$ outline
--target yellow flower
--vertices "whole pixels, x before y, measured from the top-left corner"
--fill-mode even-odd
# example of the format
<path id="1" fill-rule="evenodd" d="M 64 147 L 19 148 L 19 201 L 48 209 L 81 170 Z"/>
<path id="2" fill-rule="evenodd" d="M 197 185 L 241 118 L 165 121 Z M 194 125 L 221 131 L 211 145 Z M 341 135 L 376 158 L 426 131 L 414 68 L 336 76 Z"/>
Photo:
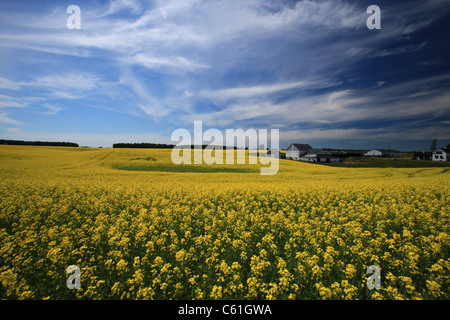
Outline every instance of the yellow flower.
<path id="1" fill-rule="evenodd" d="M 116 266 L 117 270 L 122 271 L 122 270 L 126 270 L 126 268 L 128 264 L 124 259 L 120 259 L 119 262 L 117 262 Z"/>
<path id="2" fill-rule="evenodd" d="M 183 262 L 185 258 L 186 254 L 186 252 L 183 248 L 182 250 L 178 251 L 175 256 L 176 261 L 179 262 Z"/>
<path id="3" fill-rule="evenodd" d="M 211 292 L 210 297 L 213 299 L 221 299 L 223 295 L 222 292 L 222 286 L 218 286 L 214 285 Z"/>
<path id="4" fill-rule="evenodd" d="M 345 270 L 345 276 L 349 279 L 351 279 L 356 275 L 357 271 L 354 265 L 350 264 L 348 264 Z"/>
<path id="5" fill-rule="evenodd" d="M 318 277 L 320 277 L 322 273 L 320 267 L 317 265 L 315 265 L 312 269 L 313 274 Z"/>

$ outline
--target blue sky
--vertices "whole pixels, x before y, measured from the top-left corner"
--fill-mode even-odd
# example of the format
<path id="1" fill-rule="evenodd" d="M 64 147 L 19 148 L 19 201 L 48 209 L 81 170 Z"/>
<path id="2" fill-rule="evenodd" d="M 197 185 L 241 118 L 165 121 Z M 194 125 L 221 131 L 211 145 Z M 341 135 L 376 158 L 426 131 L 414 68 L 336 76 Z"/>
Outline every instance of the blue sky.
<path id="1" fill-rule="evenodd" d="M 171 143 L 171 134 L 177 128 L 193 129 L 194 121 L 202 120 L 204 129 L 280 129 L 280 147 L 286 147 L 291 143 L 307 143 L 315 147 L 364 149 L 389 147 L 404 150 L 427 150 L 435 137 L 441 147 L 450 143 L 450 3 L 444 0 L 372 1 L 291 1 L 249 0 L 197 1 L 193 0 L 155 1 L 122 0 L 102 1 L 0 1 L 0 139 L 71 141 L 81 145 L 110 147 L 114 142 L 142 142 Z M 381 9 L 381 30 L 369 30 L 366 25 L 368 5 L 378 5 Z M 78 5 L 81 10 L 81 29 L 68 30 L 66 22 L 70 15 L 66 12 L 68 5 Z"/>

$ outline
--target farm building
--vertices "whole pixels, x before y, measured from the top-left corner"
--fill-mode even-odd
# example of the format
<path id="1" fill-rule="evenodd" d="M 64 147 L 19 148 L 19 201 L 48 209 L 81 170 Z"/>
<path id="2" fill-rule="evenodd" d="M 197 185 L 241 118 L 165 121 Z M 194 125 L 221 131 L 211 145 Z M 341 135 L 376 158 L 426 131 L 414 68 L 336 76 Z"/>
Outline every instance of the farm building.
<path id="1" fill-rule="evenodd" d="M 300 157 L 301 162 L 302 161 L 313 162 L 339 162 L 340 158 L 330 152 L 327 152 L 321 149 L 310 149 L 304 156 Z"/>
<path id="2" fill-rule="evenodd" d="M 313 148 L 310 145 L 306 144 L 291 144 L 286 150 L 286 158 L 289 159 L 299 160 L 302 156 L 306 155 L 307 152 Z"/>
<path id="3" fill-rule="evenodd" d="M 442 148 L 434 151 L 433 154 L 432 160 L 435 161 L 450 161 L 450 149 L 448 148 Z"/>
<path id="4" fill-rule="evenodd" d="M 374 157 L 402 157 L 402 152 L 396 150 L 388 149 L 373 149 L 375 150 L 371 150 L 366 153 L 365 156 Z"/>
<path id="5" fill-rule="evenodd" d="M 321 149 L 309 149 L 306 154 L 299 158 L 301 159 L 299 160 L 311 162 L 316 162 L 320 161 L 320 158 L 328 156 L 327 155 L 327 153 Z"/>

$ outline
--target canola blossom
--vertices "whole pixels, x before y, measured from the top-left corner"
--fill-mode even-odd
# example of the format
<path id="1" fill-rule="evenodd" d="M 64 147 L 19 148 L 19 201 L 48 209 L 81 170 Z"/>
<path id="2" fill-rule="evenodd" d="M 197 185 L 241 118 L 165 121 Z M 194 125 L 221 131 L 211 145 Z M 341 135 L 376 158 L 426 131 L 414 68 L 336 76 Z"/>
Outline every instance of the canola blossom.
<path id="1" fill-rule="evenodd" d="M 0 146 L 0 298 L 5 299 L 449 299 L 450 267 L 449 246 L 450 170 L 443 168 L 339 168 L 281 160 L 278 175 L 262 177 L 252 165 L 177 167 L 170 162 L 170 150 L 104 149 L 9 146 Z M 66 267 L 77 265 L 81 271 L 81 289 L 68 290 Z M 366 270 L 371 265 L 379 266 L 382 276 L 380 289 L 369 290 L 366 284 L 368 277 Z"/>

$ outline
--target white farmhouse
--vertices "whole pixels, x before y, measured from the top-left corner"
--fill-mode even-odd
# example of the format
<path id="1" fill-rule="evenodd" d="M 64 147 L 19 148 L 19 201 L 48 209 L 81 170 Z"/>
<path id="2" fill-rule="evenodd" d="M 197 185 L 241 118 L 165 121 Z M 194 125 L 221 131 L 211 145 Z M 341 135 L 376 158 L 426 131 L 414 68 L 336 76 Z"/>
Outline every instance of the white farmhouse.
<path id="1" fill-rule="evenodd" d="M 302 156 L 306 155 L 307 152 L 313 148 L 310 145 L 306 144 L 291 144 L 286 150 L 286 159 L 290 159 L 299 160 Z"/>
<path id="2" fill-rule="evenodd" d="M 450 149 L 448 148 L 440 148 L 442 149 L 438 149 L 433 152 L 432 159 L 434 161 L 450 161 Z"/>
<path id="3" fill-rule="evenodd" d="M 388 149 L 373 149 L 375 150 L 371 150 L 366 153 L 365 156 L 378 157 L 402 157 L 402 152 L 396 150 Z"/>

